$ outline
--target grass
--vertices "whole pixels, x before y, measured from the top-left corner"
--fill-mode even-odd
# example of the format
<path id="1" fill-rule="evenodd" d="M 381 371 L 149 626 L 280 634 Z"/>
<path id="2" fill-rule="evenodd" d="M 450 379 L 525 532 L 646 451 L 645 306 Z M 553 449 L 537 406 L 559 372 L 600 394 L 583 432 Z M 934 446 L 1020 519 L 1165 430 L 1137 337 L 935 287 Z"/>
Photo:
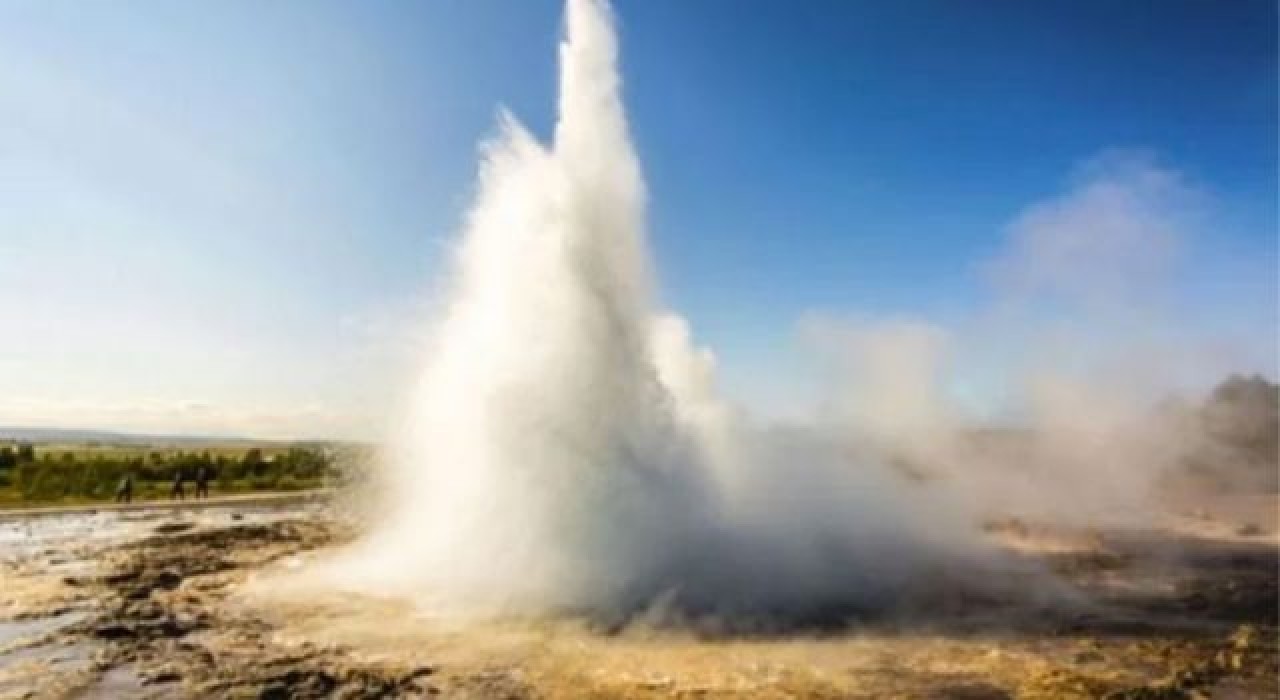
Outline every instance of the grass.
<path id="1" fill-rule="evenodd" d="M 194 475 L 205 469 L 211 474 L 210 495 L 229 495 L 317 489 L 341 480 L 346 467 L 366 459 L 369 452 L 361 447 L 308 444 L 219 445 L 215 444 L 172 446 L 45 443 L 18 450 L 18 445 L 0 446 L 5 461 L 0 463 L 0 507 L 106 504 L 114 502 L 118 487 L 127 475 L 133 479 L 133 501 L 167 500 L 175 473 L 184 472 L 186 493 L 194 493 Z"/>

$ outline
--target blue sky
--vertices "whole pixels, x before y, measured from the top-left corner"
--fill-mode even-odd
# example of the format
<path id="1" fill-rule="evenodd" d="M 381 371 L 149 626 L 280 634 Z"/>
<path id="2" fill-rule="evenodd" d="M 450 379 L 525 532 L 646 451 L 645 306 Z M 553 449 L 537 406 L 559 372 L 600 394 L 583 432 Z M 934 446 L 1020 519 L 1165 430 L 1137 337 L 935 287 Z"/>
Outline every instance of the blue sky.
<path id="1" fill-rule="evenodd" d="M 9 331 L 0 359 L 0 423 L 283 435 L 377 433 L 411 363 L 405 331 L 437 279 L 442 252 L 469 202 L 477 144 L 492 131 L 497 107 L 504 104 L 544 138 L 553 120 L 559 5 L 555 1 L 53 3 L 0 1 L 0 257 L 0 320 Z M 1203 201 L 1171 285 L 1180 323 L 1243 346 L 1240 364 L 1275 371 L 1277 14 L 1274 2 L 1013 2 L 969 3 L 722 0 L 617 0 L 627 103 L 650 191 L 650 231 L 665 302 L 689 316 L 699 341 L 716 349 L 729 391 L 750 404 L 786 401 L 798 324 L 810 315 L 903 316 L 962 323 L 992 302 L 983 264 L 1006 253 L 1012 224 L 1030 207 L 1065 196 L 1099 154 L 1128 153 L 1181 176 Z"/>

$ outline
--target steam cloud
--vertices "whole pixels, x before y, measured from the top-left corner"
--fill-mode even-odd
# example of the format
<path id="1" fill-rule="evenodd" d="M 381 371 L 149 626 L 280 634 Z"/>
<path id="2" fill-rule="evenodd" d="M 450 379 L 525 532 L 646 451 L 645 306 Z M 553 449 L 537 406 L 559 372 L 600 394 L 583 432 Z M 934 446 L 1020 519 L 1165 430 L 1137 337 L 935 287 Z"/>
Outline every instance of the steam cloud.
<path id="1" fill-rule="evenodd" d="M 1029 210 L 1011 226 L 1009 250 L 988 267 L 999 298 L 963 332 L 915 319 L 850 322 L 816 315 L 803 326 L 830 362 L 832 395 L 809 425 L 767 425 L 721 398 L 715 384 L 715 357 L 696 346 L 684 318 L 656 309 L 644 235 L 644 187 L 619 94 L 617 48 L 610 12 L 603 0 L 568 0 L 561 63 L 559 115 L 551 145 L 542 145 L 511 116 L 503 114 L 499 136 L 485 147 L 478 194 L 459 241 L 451 290 L 434 333 L 416 398 L 387 461 L 392 493 L 371 533 L 336 568 L 345 585 L 408 593 L 443 609 L 487 614 L 585 610 L 626 611 L 663 601 L 679 609 L 739 612 L 840 604 L 886 605 L 927 572 L 977 572 L 1000 561 L 975 533 L 982 517 L 1006 509 L 1056 503 L 1091 504 L 1108 513 L 1142 501 L 1155 477 L 1145 465 L 1167 465 L 1181 446 L 1167 443 L 1166 425 L 1148 420 L 1152 383 L 1100 382 L 1134 346 L 1115 350 L 1110 330 L 1155 327 L 1135 315 L 1174 260 L 1190 189 L 1169 171 L 1130 158 L 1098 163 L 1068 195 Z M 1017 430 L 983 431 L 972 407 L 954 399 L 946 384 L 960 357 L 991 357 L 1008 391 L 988 402 L 1011 407 Z M 1047 306 L 1061 310 L 1048 328 L 1027 323 Z M 1011 354 L 995 346 L 1068 350 Z"/>

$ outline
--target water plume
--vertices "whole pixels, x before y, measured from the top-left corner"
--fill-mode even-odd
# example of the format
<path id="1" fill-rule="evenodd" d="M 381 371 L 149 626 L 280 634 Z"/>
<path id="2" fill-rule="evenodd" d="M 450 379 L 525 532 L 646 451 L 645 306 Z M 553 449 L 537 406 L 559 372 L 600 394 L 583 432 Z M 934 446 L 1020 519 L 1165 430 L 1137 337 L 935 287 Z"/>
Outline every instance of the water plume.
<path id="1" fill-rule="evenodd" d="M 976 593 L 1010 600 L 1000 581 L 1056 596 L 1062 591 L 1036 571 L 1009 579 L 1014 560 L 979 531 L 994 518 L 1018 515 L 1069 525 L 1143 522 L 1164 483 L 1188 462 L 1249 461 L 1249 483 L 1274 484 L 1257 465 L 1274 464 L 1275 434 L 1265 429 L 1280 394 L 1261 378 L 1223 389 L 1222 411 L 1156 411 L 1179 375 L 1223 369 L 1199 356 L 1159 307 L 1200 194 L 1180 176 L 1145 159 L 1115 153 L 1094 162 L 1067 193 L 1030 207 L 1008 227 L 1008 248 L 986 266 L 996 291 L 989 305 L 953 327 L 911 317 L 851 323 L 814 314 L 802 325 L 835 360 L 813 419 L 794 424 L 767 423 L 725 400 L 717 389 L 715 355 L 697 344 L 688 321 L 657 304 L 645 236 L 645 187 L 621 100 L 617 43 L 609 7 L 603 0 L 568 0 L 561 53 L 558 118 L 550 144 L 543 144 L 504 112 L 497 136 L 484 147 L 477 194 L 462 231 L 415 397 L 385 458 L 388 492 L 366 537 L 330 568 L 342 586 L 409 595 L 434 611 L 466 615 L 543 614 L 574 610 L 626 619 L 646 610 L 662 617 L 759 624 L 919 611 Z M 985 412 L 957 400 L 953 385 L 963 381 L 987 403 Z M 1218 469 L 1201 466 L 1219 482 L 1234 482 Z"/>
<path id="2" fill-rule="evenodd" d="M 420 387 L 388 459 L 393 489 L 379 522 L 342 569 L 347 583 L 410 593 L 444 609 L 485 613 L 631 610 L 662 600 L 685 609 L 777 608 L 883 598 L 917 564 L 940 561 L 934 550 L 956 557 L 975 546 L 963 527 L 945 525 L 947 509 L 918 488 L 912 493 L 883 470 L 853 461 L 840 443 L 809 431 L 758 428 L 716 394 L 713 355 L 695 347 L 686 321 L 656 308 L 644 232 L 644 186 L 621 101 L 616 39 L 609 7 L 601 0 L 568 0 L 560 61 L 559 113 L 552 142 L 543 146 L 510 115 L 502 114 L 499 135 L 484 148 L 478 193 L 459 241 L 448 300 L 434 333 Z M 909 516 L 915 510 L 930 512 L 927 520 Z"/>

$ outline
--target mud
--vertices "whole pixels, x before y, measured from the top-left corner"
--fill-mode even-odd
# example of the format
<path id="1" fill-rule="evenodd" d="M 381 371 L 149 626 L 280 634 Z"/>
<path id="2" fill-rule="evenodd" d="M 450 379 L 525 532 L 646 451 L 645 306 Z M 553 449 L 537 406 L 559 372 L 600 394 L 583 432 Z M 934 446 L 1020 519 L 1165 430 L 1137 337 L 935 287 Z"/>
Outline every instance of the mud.
<path id="1" fill-rule="evenodd" d="M 1004 588 L 1043 587 L 1046 570 L 1062 589 L 1051 596 L 1010 594 L 1006 599 L 961 595 L 912 615 L 832 616 L 821 625 L 744 631 L 626 621 L 606 627 L 584 619 L 517 620 L 470 623 L 430 616 L 404 601 L 306 593 L 287 583 L 307 562 L 355 535 L 350 526 L 318 509 L 199 518 L 187 515 L 97 524 L 88 540 L 36 534 L 4 558 L 4 604 L 0 627 L 0 697 L 305 698 L 461 697 L 466 698 L 654 697 L 983 698 L 1252 698 L 1277 696 L 1277 543 L 1274 533 L 1239 534 L 1239 527 L 1067 531 L 1014 521 L 992 523 L 989 534 L 1015 555 L 1039 566 Z"/>

